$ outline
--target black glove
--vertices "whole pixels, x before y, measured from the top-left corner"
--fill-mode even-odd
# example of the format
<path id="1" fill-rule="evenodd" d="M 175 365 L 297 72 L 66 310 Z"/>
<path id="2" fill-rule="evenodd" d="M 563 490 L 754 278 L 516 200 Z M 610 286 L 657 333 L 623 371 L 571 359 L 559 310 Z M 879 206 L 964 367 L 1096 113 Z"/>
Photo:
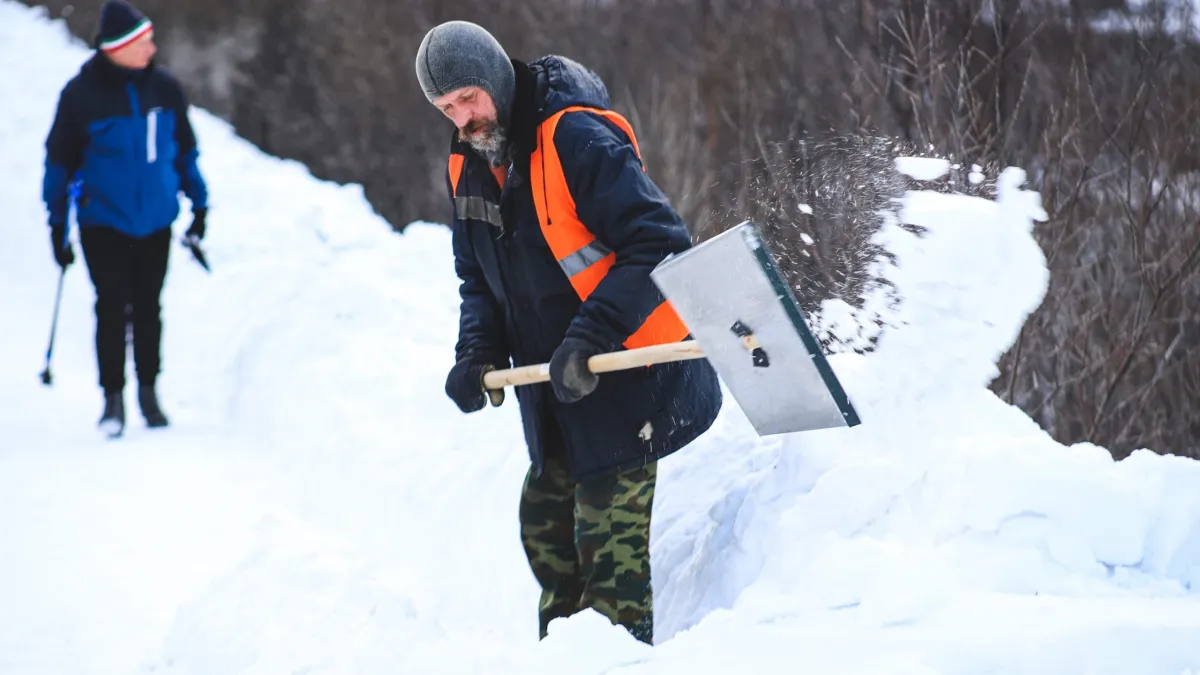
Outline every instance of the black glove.
<path id="1" fill-rule="evenodd" d="M 52 249 L 56 263 L 64 270 L 74 262 L 75 258 L 72 247 L 66 236 L 66 228 L 65 224 L 52 224 L 50 228 L 51 230 L 51 237 Z"/>
<path id="2" fill-rule="evenodd" d="M 500 367 L 497 359 L 482 359 L 467 357 L 458 361 L 450 371 L 445 382 L 445 390 L 447 394 L 464 413 L 472 413 L 481 409 L 485 406 L 483 378 L 484 374 Z M 486 391 L 492 407 L 499 407 L 504 401 L 505 393 L 503 389 Z"/>
<path id="3" fill-rule="evenodd" d="M 207 208 L 196 208 L 194 212 L 193 222 L 185 234 L 185 238 L 189 238 L 203 239 L 206 228 L 206 218 Z"/>
<path id="4" fill-rule="evenodd" d="M 552 356 L 549 366 L 551 382 L 556 397 L 560 402 L 567 403 L 575 402 L 594 391 L 599 382 L 599 376 L 591 371 L 587 364 L 590 357 L 606 351 L 585 340 L 569 337 L 564 339 Z"/>

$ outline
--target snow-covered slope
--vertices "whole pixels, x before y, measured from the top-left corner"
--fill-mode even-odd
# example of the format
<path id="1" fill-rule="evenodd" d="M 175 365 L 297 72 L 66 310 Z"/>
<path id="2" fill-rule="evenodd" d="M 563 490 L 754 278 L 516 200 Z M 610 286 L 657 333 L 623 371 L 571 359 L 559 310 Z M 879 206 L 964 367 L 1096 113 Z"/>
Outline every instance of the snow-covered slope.
<path id="1" fill-rule="evenodd" d="M 42 148 L 58 90 L 88 54 L 42 12 L 0 0 L 0 303 L 4 338 L 0 369 L 0 674 L 483 673 L 1126 673 L 1178 675 L 1200 663 L 1200 463 L 1142 452 L 1115 464 L 1100 447 L 1063 447 L 985 389 L 996 363 L 1044 292 L 1047 272 L 1029 230 L 1040 209 L 1012 169 L 998 202 L 921 192 L 907 196 L 903 219 L 930 228 L 921 239 L 893 225 L 880 234 L 900 265 L 887 271 L 905 299 L 877 354 L 836 354 L 831 360 L 865 421 L 859 428 L 757 440 L 731 397 L 716 429 L 663 464 L 653 532 L 658 645 L 642 646 L 591 612 L 554 624 L 549 640 L 536 642 L 536 589 L 517 540 L 516 501 L 526 462 L 514 405 L 463 417 L 441 391 L 455 336 L 457 299 L 446 230 L 418 223 L 397 237 L 372 213 L 358 189 L 317 182 L 298 164 L 266 157 L 203 111 L 193 113 L 213 201 L 207 245 L 215 273 L 208 277 L 176 246 L 166 289 L 162 399 L 174 427 L 151 433 L 135 419 L 121 442 L 101 441 L 93 429 L 101 407 L 91 349 L 91 292 L 82 263 L 68 271 L 50 389 L 38 384 L 57 278 L 39 200 Z"/>

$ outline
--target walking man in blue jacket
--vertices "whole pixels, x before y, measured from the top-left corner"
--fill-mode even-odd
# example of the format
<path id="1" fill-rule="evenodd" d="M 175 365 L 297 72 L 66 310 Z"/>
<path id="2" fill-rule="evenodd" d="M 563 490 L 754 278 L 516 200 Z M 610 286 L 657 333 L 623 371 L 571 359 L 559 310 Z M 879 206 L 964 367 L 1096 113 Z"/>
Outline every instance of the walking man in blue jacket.
<path id="1" fill-rule="evenodd" d="M 160 298 L 168 263 L 172 224 L 180 213 L 178 194 L 182 190 L 191 202 L 194 217 L 186 235 L 199 239 L 204 235 L 208 191 L 197 166 L 197 142 L 188 118 L 189 103 L 179 83 L 153 60 L 156 51 L 151 20 L 123 0 L 109 0 L 102 6 L 93 55 L 63 88 L 46 145 L 43 197 L 48 209 L 52 248 L 56 262 L 65 270 L 75 259 L 66 232 L 72 191 L 74 195 L 80 241 L 96 295 L 96 356 L 105 402 L 100 425 L 112 437 L 122 434 L 125 423 L 124 400 L 127 324 L 132 324 L 134 358 L 138 382 L 138 402 L 148 427 L 165 427 L 169 422 L 158 402 L 155 386 L 160 369 L 161 315 Z"/>
<path id="2" fill-rule="evenodd" d="M 538 611 L 540 637 L 546 637 L 550 621 L 592 608 L 646 643 L 653 643 L 653 610 L 649 539 L 658 460 L 686 446 L 710 428 L 723 402 L 719 381 L 710 363 L 701 359 L 596 376 L 587 367 L 589 357 L 602 353 L 681 341 L 690 333 L 648 275 L 661 260 L 690 247 L 689 235 L 679 215 L 646 172 L 632 125 L 611 107 L 605 84 L 588 68 L 563 56 L 547 56 L 528 63 L 510 58 L 492 35 L 476 24 L 456 20 L 431 29 L 420 46 L 415 66 L 425 97 L 453 123 L 446 170 L 447 196 L 451 204 L 454 265 L 460 280 L 461 311 L 455 362 L 444 384 L 448 396 L 467 414 L 504 402 L 503 390 L 486 392 L 481 380 L 487 370 L 549 362 L 550 383 L 515 389 L 531 462 L 521 494 L 519 517 L 521 537 L 532 572 L 542 588 Z"/>

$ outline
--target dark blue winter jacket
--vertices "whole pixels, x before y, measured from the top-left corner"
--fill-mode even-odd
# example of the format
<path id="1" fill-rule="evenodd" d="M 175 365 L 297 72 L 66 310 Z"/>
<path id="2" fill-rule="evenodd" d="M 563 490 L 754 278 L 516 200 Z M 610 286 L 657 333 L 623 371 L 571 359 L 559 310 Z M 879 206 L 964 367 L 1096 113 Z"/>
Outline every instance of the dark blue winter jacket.
<path id="1" fill-rule="evenodd" d="M 98 51 L 62 89 L 53 125 L 47 138 L 43 195 L 51 225 L 67 223 L 70 187 L 77 193 L 77 219 L 81 227 L 104 226 L 140 238 L 170 226 L 179 214 L 179 191 L 186 193 L 194 210 L 207 208 L 207 189 L 196 163 L 198 153 L 196 140 L 188 118 L 188 100 L 178 82 L 162 68 L 153 65 L 139 72 L 118 67 Z"/>
<path id="2" fill-rule="evenodd" d="M 452 223 L 456 272 L 462 280 L 458 358 L 476 357 L 520 366 L 548 362 L 564 337 L 570 335 L 615 350 L 664 298 L 648 275 L 665 256 L 690 248 L 690 238 L 681 219 L 645 172 L 626 133 L 600 116 L 586 111 L 566 113 L 557 125 L 553 138 L 579 218 L 617 258 L 605 279 L 583 304 L 546 243 L 537 217 L 530 183 L 529 164 L 539 123 L 568 106 L 611 107 L 606 88 L 597 76 L 573 61 L 552 55 L 527 64 L 514 60 L 518 84 L 508 132 L 515 156 L 501 190 L 485 159 L 455 138 L 450 151 L 466 155 L 456 195 L 499 205 L 502 227 L 455 210 Z M 557 401 L 548 383 L 515 387 L 534 470 L 541 472 L 546 452 L 546 422 L 552 414 L 564 436 L 568 465 L 575 481 L 600 476 L 655 461 L 687 445 L 710 427 L 723 403 L 717 374 L 705 359 L 602 374 L 597 390 L 572 404 Z"/>

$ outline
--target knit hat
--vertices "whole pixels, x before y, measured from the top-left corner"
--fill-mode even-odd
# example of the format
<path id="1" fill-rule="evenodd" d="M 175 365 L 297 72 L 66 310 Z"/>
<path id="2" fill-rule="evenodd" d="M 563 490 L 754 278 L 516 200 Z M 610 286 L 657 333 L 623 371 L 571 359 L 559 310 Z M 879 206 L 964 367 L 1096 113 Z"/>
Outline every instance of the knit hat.
<path id="1" fill-rule="evenodd" d="M 135 41 L 153 29 L 152 22 L 133 6 L 122 0 L 107 0 L 101 9 L 98 30 L 94 42 L 95 47 L 109 53 L 115 52 Z"/>
<path id="2" fill-rule="evenodd" d="M 515 72 L 511 61 L 500 43 L 484 28 L 468 21 L 451 21 L 436 26 L 427 33 L 420 46 L 416 58 L 416 73 L 423 91 L 430 101 L 455 90 L 468 86 L 479 86 L 491 96 L 497 109 L 497 115 L 502 126 L 507 126 L 512 102 L 515 96 Z"/>

